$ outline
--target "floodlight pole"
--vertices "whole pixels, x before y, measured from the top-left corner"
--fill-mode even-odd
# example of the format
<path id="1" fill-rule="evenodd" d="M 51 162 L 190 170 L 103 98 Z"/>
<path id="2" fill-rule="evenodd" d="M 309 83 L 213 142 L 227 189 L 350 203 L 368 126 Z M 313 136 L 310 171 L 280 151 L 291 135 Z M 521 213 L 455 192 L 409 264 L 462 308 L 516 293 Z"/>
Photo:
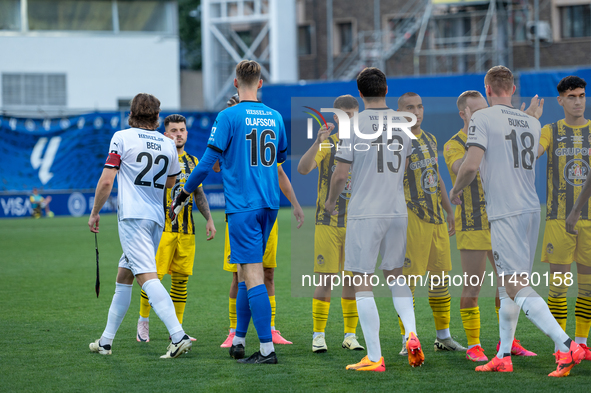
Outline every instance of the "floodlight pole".
<path id="1" fill-rule="evenodd" d="M 334 77 L 333 49 L 333 7 L 332 0 L 326 0 L 327 26 L 327 45 L 326 49 L 327 53 L 327 79 L 331 81 Z"/>
<path id="2" fill-rule="evenodd" d="M 535 70 L 540 70 L 540 52 L 539 29 L 539 0 L 534 0 L 535 27 L 534 50 L 534 66 Z"/>

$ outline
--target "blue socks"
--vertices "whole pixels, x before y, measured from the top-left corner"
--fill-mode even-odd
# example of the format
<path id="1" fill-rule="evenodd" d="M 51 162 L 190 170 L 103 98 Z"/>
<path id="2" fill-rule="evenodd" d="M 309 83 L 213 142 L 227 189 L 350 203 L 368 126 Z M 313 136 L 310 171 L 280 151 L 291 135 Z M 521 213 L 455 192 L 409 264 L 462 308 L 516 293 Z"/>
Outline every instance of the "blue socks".
<path id="1" fill-rule="evenodd" d="M 237 325 L 236 330 L 236 336 L 242 338 L 246 336 L 251 317 L 252 316 L 254 325 L 261 343 L 268 343 L 272 342 L 271 321 L 271 307 L 266 286 L 262 284 L 247 290 L 245 282 L 240 282 L 238 286 L 238 292 L 236 302 Z"/>
<path id="2" fill-rule="evenodd" d="M 250 305 L 250 309 L 252 313 L 252 319 L 258 335 L 260 343 L 267 343 L 272 342 L 271 321 L 271 306 L 267 290 L 264 284 L 262 284 L 248 290 L 248 298 Z M 240 326 L 240 317 L 238 317 L 238 322 L 237 333 Z M 237 301 L 237 311 L 238 309 L 238 299 Z M 240 295 L 240 286 L 239 288 L 239 297 Z"/>
<path id="3" fill-rule="evenodd" d="M 251 312 L 248 295 L 247 288 L 245 282 L 240 282 L 238 285 L 238 290 L 236 302 L 236 309 L 237 319 L 236 336 L 244 338 L 247 332 L 251 317 Z"/>

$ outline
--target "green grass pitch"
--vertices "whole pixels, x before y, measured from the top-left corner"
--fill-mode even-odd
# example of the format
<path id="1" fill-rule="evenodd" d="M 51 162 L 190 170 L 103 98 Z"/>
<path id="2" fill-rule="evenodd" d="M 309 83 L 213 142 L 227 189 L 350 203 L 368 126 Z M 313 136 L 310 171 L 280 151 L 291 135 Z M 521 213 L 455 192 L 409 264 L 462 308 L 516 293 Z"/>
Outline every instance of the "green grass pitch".
<path id="1" fill-rule="evenodd" d="M 94 238 L 87 228 L 87 217 L 72 218 L 0 220 L 0 262 L 1 266 L 0 305 L 0 391 L 224 391 L 456 391 L 512 391 L 585 390 L 591 380 L 591 362 L 585 362 L 574 368 L 569 377 L 561 379 L 548 378 L 547 374 L 554 370 L 553 343 L 521 314 L 516 336 L 524 346 L 539 354 L 534 358 L 513 357 L 515 372 L 506 374 L 478 374 L 474 372 L 475 363 L 468 361 L 462 353 L 434 353 L 432 344 L 435 338 L 433 319 L 426 297 L 418 295 L 416 304 L 417 328 L 426 355 L 425 366 L 411 370 L 406 358 L 398 355 L 401 346 L 399 329 L 391 298 L 379 296 L 376 301 L 380 312 L 382 349 L 386 364 L 386 373 L 369 373 L 345 371 L 345 365 L 358 361 L 365 353 L 341 349 L 343 323 L 338 292 L 334 292 L 326 334 L 329 352 L 315 355 L 311 351 L 312 326 L 311 299 L 297 289 L 299 272 L 312 270 L 312 260 L 309 255 L 314 226 L 312 209 L 306 209 L 306 222 L 300 231 L 293 229 L 289 210 L 281 209 L 279 216 L 279 232 L 278 267 L 276 271 L 277 305 L 276 326 L 295 345 L 276 346 L 279 365 L 240 365 L 230 358 L 227 350 L 219 347 L 227 335 L 228 322 L 228 292 L 231 276 L 222 270 L 224 231 L 223 212 L 213 212 L 218 234 L 212 242 L 205 242 L 204 220 L 196 218 L 198 231 L 194 275 L 190 278 L 184 328 L 198 340 L 189 354 L 173 360 L 159 359 L 168 346 L 168 333 L 156 314 L 151 314 L 150 343 L 138 343 L 135 338 L 139 306 L 139 287 L 134 283 L 132 303 L 114 342 L 112 357 L 89 353 L 88 344 L 99 337 L 104 328 L 114 288 L 117 265 L 121 253 L 115 215 L 102 215 L 100 225 L 99 244 L 101 267 L 101 294 L 97 300 L 94 292 L 95 272 Z M 494 356 L 499 330 L 490 290 L 480 301 L 482 325 L 481 342 L 488 356 Z M 467 344 L 460 317 L 458 291 L 453 289 L 451 333 L 460 343 Z M 574 299 L 576 287 L 569 291 L 568 333 L 574 337 Z M 247 355 L 259 347 L 252 323 L 247 339 Z M 459 254 L 453 237 L 451 245 L 454 274 L 460 274 Z M 535 270 L 543 272 L 548 269 L 537 261 Z M 538 292 L 547 297 L 547 288 L 540 286 Z M 167 275 L 163 281 L 168 289 L 171 280 Z"/>

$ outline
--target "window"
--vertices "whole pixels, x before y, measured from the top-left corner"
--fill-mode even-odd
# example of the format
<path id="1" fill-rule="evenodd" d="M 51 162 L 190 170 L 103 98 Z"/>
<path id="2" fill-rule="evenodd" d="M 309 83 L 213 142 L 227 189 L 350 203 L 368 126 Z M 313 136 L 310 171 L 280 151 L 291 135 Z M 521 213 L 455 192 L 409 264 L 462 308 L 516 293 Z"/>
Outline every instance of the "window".
<path id="1" fill-rule="evenodd" d="M 119 25 L 120 31 L 134 31 L 157 32 L 164 32 L 169 30 L 167 21 L 166 2 L 162 1 L 144 1 L 132 0 L 128 1 L 122 0 L 118 0 L 117 5 L 119 20 Z"/>
<path id="2" fill-rule="evenodd" d="M 28 16 L 29 30 L 60 31 L 113 31 L 112 4 L 110 0 L 88 0 L 84 1 L 62 0 L 28 0 Z"/>
<path id="3" fill-rule="evenodd" d="M 303 25 L 298 27 L 298 56 L 312 55 L 312 28 L 310 24 L 306 24 L 308 25 Z"/>
<path id="4" fill-rule="evenodd" d="M 581 5 L 561 7 L 560 6 L 562 38 L 568 38 L 587 37 L 591 36 L 591 7 L 588 3 L 587 5 Z"/>
<path id="5" fill-rule="evenodd" d="M 337 44 L 336 48 L 338 53 L 345 53 L 352 52 L 353 48 L 353 24 L 350 20 L 345 22 L 340 22 L 336 24 L 336 32 Z"/>
<path id="6" fill-rule="evenodd" d="M 5 73 L 2 76 L 2 97 L 4 106 L 66 106 L 66 74 L 47 74 L 25 73 L 21 74 Z"/>
<path id="7" fill-rule="evenodd" d="M 2 0 L 0 3 L 0 30 L 14 30 L 19 31 L 21 28 L 20 0 Z"/>

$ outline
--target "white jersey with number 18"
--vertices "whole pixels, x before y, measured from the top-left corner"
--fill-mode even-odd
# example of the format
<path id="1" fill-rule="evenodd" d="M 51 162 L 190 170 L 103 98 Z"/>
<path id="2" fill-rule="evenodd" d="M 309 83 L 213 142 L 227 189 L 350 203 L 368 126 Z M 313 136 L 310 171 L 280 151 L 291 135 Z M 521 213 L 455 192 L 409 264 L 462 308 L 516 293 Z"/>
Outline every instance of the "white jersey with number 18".
<path id="1" fill-rule="evenodd" d="M 488 108 L 482 109 L 474 113 L 470 121 L 466 147 L 477 146 L 485 151 L 483 159 L 480 165 L 480 174 L 486 200 L 486 209 L 489 221 L 530 212 L 540 211 L 540 205 L 535 186 L 535 166 L 539 142 L 541 134 L 541 125 L 537 119 L 524 113 L 517 109 L 504 105 L 495 105 Z"/>
<path id="2" fill-rule="evenodd" d="M 165 220 L 163 212 L 163 194 L 166 189 L 167 176 L 177 176 L 181 171 L 176 148 L 173 141 L 156 131 L 136 128 L 132 128 L 116 132 L 113 136 L 110 144 L 109 155 L 105 167 L 119 169 L 117 178 L 118 182 L 118 219 L 146 219 L 154 221 L 163 228 Z"/>
<path id="3" fill-rule="evenodd" d="M 350 139 L 341 139 L 335 155 L 335 160 L 351 164 L 351 196 L 347 209 L 348 220 L 367 218 L 407 217 L 407 212 L 403 185 L 405 171 L 406 159 L 411 153 L 412 147 L 411 139 L 401 129 L 394 129 L 389 141 L 386 129 L 387 122 L 386 113 L 390 113 L 396 123 L 407 122 L 401 116 L 395 116 L 396 112 L 388 108 L 381 109 L 368 109 L 358 114 L 358 130 L 368 138 L 362 138 L 355 134 L 352 126 Z M 377 133 L 381 116 L 382 120 L 382 133 Z"/>

